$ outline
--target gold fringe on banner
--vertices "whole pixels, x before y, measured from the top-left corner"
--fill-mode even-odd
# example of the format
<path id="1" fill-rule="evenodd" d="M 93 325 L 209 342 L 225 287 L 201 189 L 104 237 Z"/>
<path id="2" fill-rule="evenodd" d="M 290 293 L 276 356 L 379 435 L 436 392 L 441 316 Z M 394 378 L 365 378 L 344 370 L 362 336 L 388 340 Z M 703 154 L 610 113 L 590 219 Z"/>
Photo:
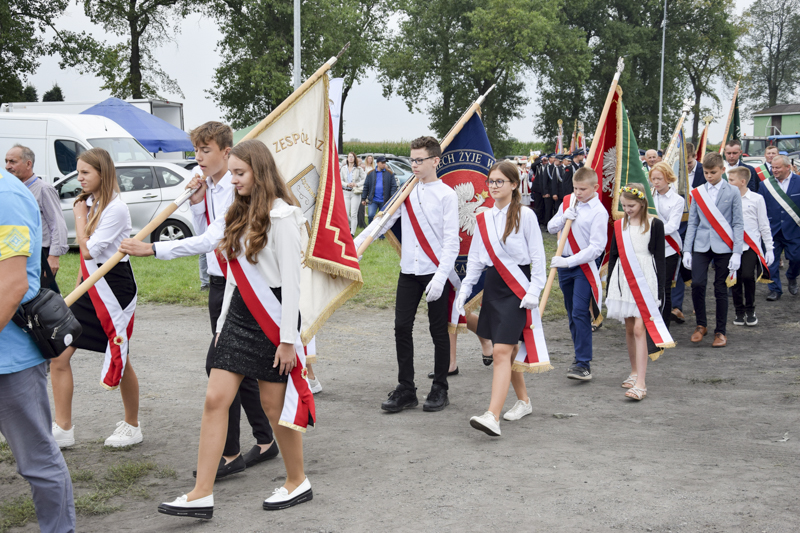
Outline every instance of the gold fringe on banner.
<path id="1" fill-rule="evenodd" d="M 656 361 L 664 352 L 664 348 L 662 348 L 653 353 L 648 354 L 648 355 L 651 360 L 652 361 Z"/>
<path id="2" fill-rule="evenodd" d="M 456 325 L 448 322 L 448 334 L 461 334 L 468 333 L 469 331 L 466 324 L 460 323 Z"/>
<path id="3" fill-rule="evenodd" d="M 512 371 L 523 373 L 542 373 L 555 369 L 549 362 L 543 363 L 537 363 L 531 364 L 514 361 L 512 367 Z"/>

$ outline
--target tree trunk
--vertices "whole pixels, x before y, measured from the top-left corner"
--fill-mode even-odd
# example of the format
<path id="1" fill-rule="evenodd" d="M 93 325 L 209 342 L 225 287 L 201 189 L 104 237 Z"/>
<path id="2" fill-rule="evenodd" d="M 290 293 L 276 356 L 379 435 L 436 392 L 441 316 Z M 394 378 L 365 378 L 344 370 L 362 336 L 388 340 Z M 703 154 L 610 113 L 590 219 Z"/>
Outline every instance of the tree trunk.
<path id="1" fill-rule="evenodd" d="M 700 116 L 699 116 L 701 112 L 700 103 L 702 92 L 695 89 L 695 97 L 693 117 L 692 136 L 692 143 L 697 146 L 699 139 L 699 128 Z"/>
<path id="2" fill-rule="evenodd" d="M 129 76 L 131 91 L 131 97 L 134 99 L 143 99 L 142 92 L 141 58 L 140 43 L 141 34 L 138 27 L 139 17 L 136 11 L 136 4 L 137 0 L 130 0 L 130 9 L 128 19 L 130 30 L 131 41 L 130 72 Z"/>
<path id="3" fill-rule="evenodd" d="M 338 149 L 338 153 L 343 154 L 343 135 L 344 113 L 344 105 L 352 85 L 352 81 L 351 84 L 344 87 L 343 88 L 341 100 L 341 108 L 340 113 L 339 130 L 337 133 L 338 142 L 337 145 Z"/>

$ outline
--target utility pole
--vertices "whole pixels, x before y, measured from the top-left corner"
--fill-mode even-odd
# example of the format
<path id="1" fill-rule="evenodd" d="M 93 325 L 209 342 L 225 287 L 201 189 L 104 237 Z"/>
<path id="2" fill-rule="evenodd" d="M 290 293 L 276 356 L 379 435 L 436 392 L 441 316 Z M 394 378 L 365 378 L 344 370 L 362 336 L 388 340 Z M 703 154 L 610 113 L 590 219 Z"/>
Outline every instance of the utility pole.
<path id="1" fill-rule="evenodd" d="M 664 73 L 665 49 L 665 41 L 667 21 L 667 0 L 664 0 L 664 15 L 662 25 L 663 30 L 662 33 L 662 43 L 661 66 L 660 84 L 659 109 L 657 143 L 657 149 L 661 149 L 662 129 L 663 101 Z"/>
<path id="2" fill-rule="evenodd" d="M 301 4 L 300 0 L 294 0 L 294 67 L 293 84 L 295 90 L 299 88 L 301 84 L 301 42 L 300 38 L 301 32 L 301 20 L 300 16 Z M 663 55 L 662 57 L 662 85 L 663 83 Z"/>

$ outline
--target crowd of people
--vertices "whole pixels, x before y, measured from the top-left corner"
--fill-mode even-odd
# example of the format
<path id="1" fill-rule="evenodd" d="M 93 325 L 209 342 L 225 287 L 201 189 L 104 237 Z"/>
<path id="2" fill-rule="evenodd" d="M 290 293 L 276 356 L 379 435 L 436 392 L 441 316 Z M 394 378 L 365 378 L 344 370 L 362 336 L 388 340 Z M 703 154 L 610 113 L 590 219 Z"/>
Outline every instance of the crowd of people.
<path id="1" fill-rule="evenodd" d="M 734 301 L 734 325 L 756 327 L 755 282 L 770 280 L 769 302 L 781 299 L 780 256 L 786 254 L 788 291 L 797 295 L 800 264 L 800 179 L 785 156 L 768 151 L 766 176 L 740 163 L 739 141 L 727 142 L 723 155 L 706 153 L 702 162 L 689 158 L 691 208 L 683 221 L 685 201 L 676 188 L 677 175 L 653 150 L 643 154 L 648 183 L 629 183 L 619 191 L 624 216 L 609 229 L 609 215 L 598 194 L 599 176 L 583 163 L 584 151 L 543 156 L 528 168 L 503 159 L 488 170 L 486 185 L 494 206 L 478 214 L 463 279 L 454 270 L 460 244 L 457 193 L 436 177 L 442 151 L 436 138 L 421 137 L 411 142 L 410 162 L 418 183 L 388 220 L 373 219 L 399 187 L 384 157 L 360 159 L 351 152 L 341 167 L 341 188 L 357 249 L 369 235 L 382 235 L 399 220 L 402 234 L 395 318 L 397 384 L 380 408 L 394 414 L 419 405 L 414 366 L 413 328 L 421 298 L 425 297 L 435 362 L 423 411 L 440 412 L 450 404 L 448 377 L 457 374 L 454 332 L 461 323 L 480 339 L 485 364 L 492 365 L 492 385 L 487 411 L 468 420 L 472 427 L 490 436 L 501 437 L 500 419 L 514 423 L 532 412 L 524 375 L 552 370 L 538 307 L 548 268 L 541 231 L 568 236 L 562 253 L 549 259 L 564 297 L 574 354 L 566 378 L 583 381 L 592 380 L 592 335 L 604 302 L 608 317 L 624 323 L 631 370 L 621 382 L 626 397 L 637 402 L 647 397 L 647 361 L 674 344 L 670 323 L 686 321 L 682 311 L 684 281 L 691 281 L 696 326 L 690 342 L 701 343 L 708 332 L 705 289 L 712 264 L 716 315 L 712 348 L 727 346 L 728 288 Z M 78 155 L 77 169 L 82 191 L 74 203 L 76 243 L 80 250 L 79 284 L 119 250 L 125 257 L 71 307 L 84 332 L 50 363 L 55 410 L 51 417 L 47 393 L 47 363 L 32 340 L 12 319 L 20 304 L 32 300 L 42 287 L 55 287 L 59 256 L 67 251 L 66 231 L 57 193 L 33 173 L 35 154 L 20 144 L 8 152 L 0 184 L 6 207 L 0 214 L 0 386 L 0 431 L 8 440 L 21 474 L 30 482 L 41 531 L 74 531 L 75 515 L 69 472 L 59 449 L 76 443 L 72 415 L 73 380 L 70 359 L 77 348 L 104 353 L 103 386 L 121 390 L 124 415 L 104 444 L 121 448 L 144 441 L 139 413 L 139 384 L 129 354 L 138 287 L 127 255 L 163 259 L 200 255 L 208 268 L 211 336 L 206 361 L 208 384 L 201 423 L 195 487 L 157 508 L 162 514 L 210 519 L 214 513 L 214 482 L 281 455 L 287 480 L 262 502 L 264 510 L 280 510 L 312 500 L 314 494 L 304 470 L 303 431 L 315 422 L 314 393 L 321 391 L 299 336 L 302 212 L 297 208 L 268 148 L 258 140 L 234 144 L 230 127 L 211 121 L 190 132 L 200 172 L 187 186 L 197 235 L 180 241 L 145 243 L 130 238 L 130 213 L 121 199 L 113 160 L 99 147 Z M 243 454 L 239 442 L 242 407 L 257 443 Z M 481 313 L 466 312 L 467 298 L 480 279 L 484 279 Z M 608 253 L 605 303 L 599 267 L 604 254 Z M 512 408 L 502 413 L 510 387 L 517 398 Z M 356 235 L 358 224 L 366 215 L 372 228 Z M 648 213 L 649 189 L 657 216 Z"/>

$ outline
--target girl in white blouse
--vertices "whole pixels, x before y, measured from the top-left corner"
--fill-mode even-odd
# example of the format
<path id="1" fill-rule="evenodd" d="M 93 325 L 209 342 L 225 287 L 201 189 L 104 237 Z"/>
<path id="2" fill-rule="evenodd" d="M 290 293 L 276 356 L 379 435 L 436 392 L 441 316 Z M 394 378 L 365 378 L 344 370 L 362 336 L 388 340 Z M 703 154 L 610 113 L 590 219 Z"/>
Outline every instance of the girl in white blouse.
<path id="1" fill-rule="evenodd" d="M 259 141 L 242 141 L 231 150 L 228 166 L 235 189 L 233 202 L 225 217 L 226 227 L 219 247 L 229 260 L 225 294 L 221 315 L 218 321 L 216 347 L 212 363 L 201 425 L 196 482 L 193 490 L 171 502 L 159 505 L 159 512 L 175 516 L 211 518 L 213 514 L 213 490 L 216 473 L 225 442 L 228 412 L 244 375 L 258 380 L 262 404 L 272 426 L 287 470 L 286 483 L 262 504 L 265 510 L 283 509 L 312 499 L 310 484 L 304 473 L 302 432 L 306 427 L 286 423 L 281 417 L 289 383 L 295 391 L 299 383 L 290 375 L 298 360 L 295 343 L 298 338 L 301 264 L 301 227 L 305 221 L 300 209 L 292 205 L 291 194 L 281 176 L 267 147 Z M 262 302 L 267 310 L 266 291 L 270 291 L 280 306 L 279 316 L 269 315 L 276 324 L 280 321 L 277 347 L 262 328 L 263 318 L 255 301 Z M 310 417 L 308 412 L 298 412 L 298 417 Z M 308 390 L 305 379 L 300 385 Z"/>
<path id="2" fill-rule="evenodd" d="M 679 231 L 680 226 L 684 212 L 685 200 L 674 188 L 677 178 L 672 169 L 667 163 L 660 162 L 655 164 L 649 173 L 649 182 L 655 190 L 653 196 L 654 203 L 658 216 L 664 225 L 665 241 L 665 275 L 666 283 L 665 300 L 662 314 L 666 325 L 669 329 L 670 321 L 673 317 L 671 300 L 672 282 L 680 265 L 682 242 Z"/>
<path id="3" fill-rule="evenodd" d="M 112 349 L 126 351 L 133 324 L 132 316 L 136 303 L 137 287 L 127 255 L 105 275 L 98 283 L 71 306 L 71 310 L 82 325 L 82 334 L 58 357 L 51 360 L 51 373 L 55 412 L 52 432 L 60 447 L 71 446 L 75 441 L 71 415 L 73 391 L 73 378 L 70 361 L 77 348 L 104 353 Z M 76 239 L 83 260 L 92 271 L 115 255 L 123 239 L 130 237 L 132 228 L 128 206 L 119 198 L 120 191 L 113 161 L 105 149 L 95 148 L 80 154 L 77 163 L 77 177 L 83 189 L 74 204 Z M 104 443 L 108 446 L 121 447 L 143 442 L 138 420 L 139 398 L 139 383 L 128 353 L 114 353 L 125 358 L 121 378 L 117 374 L 125 414 L 114 432 Z M 116 324 L 109 325 L 109 314 L 114 315 L 114 309 L 125 312 L 127 328 L 121 327 L 122 331 L 113 331 Z M 115 388 L 113 377 L 105 375 L 100 379 L 106 388 Z M 97 310 L 94 303 L 102 300 L 104 309 Z M 76 286 L 82 282 L 80 271 Z"/>
<path id="4" fill-rule="evenodd" d="M 526 323 L 526 309 L 537 313 L 539 295 L 545 283 L 545 254 L 538 220 L 533 210 L 522 208 L 520 189 L 520 174 L 511 161 L 500 161 L 489 170 L 487 183 L 495 205 L 481 215 L 486 217 L 492 216 L 502 248 L 530 280 L 530 285 L 523 299 L 515 294 L 498 272 L 480 234 L 476 232 L 470 247 L 466 274 L 459 291 L 457 307 L 462 310 L 467 297 L 483 271 L 487 268 L 482 304 L 476 334 L 483 339 L 490 339 L 493 344 L 493 377 L 490 404 L 487 412 L 470 420 L 473 427 L 492 436 L 500 436 L 499 417 L 511 384 L 518 399 L 513 408 L 506 412 L 502 418 L 509 421 L 518 420 L 532 412 L 523 374 L 512 369 Z"/>

